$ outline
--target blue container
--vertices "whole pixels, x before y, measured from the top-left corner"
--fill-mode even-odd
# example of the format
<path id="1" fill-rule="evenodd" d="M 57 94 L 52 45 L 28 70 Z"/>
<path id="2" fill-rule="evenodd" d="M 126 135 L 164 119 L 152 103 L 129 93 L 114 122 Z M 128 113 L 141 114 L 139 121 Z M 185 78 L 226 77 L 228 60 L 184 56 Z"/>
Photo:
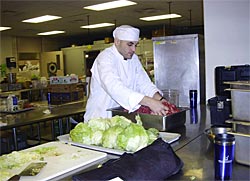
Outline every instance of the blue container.
<path id="1" fill-rule="evenodd" d="M 11 111 L 17 111 L 18 109 L 18 98 L 15 96 L 12 97 L 13 103 L 13 110 Z"/>
<path id="2" fill-rule="evenodd" d="M 49 92 L 47 93 L 47 97 L 48 105 L 52 104 L 51 103 L 51 93 Z"/>
<path id="3" fill-rule="evenodd" d="M 17 106 L 18 104 L 18 98 L 15 96 L 12 97 L 13 101 L 13 106 Z"/>
<path id="4" fill-rule="evenodd" d="M 191 110 L 190 108 L 190 124 L 197 124 L 198 122 L 198 110 L 196 108 L 192 108 Z"/>
<path id="5" fill-rule="evenodd" d="M 232 175 L 233 163 L 234 159 L 235 139 L 234 135 L 228 134 L 219 134 L 215 136 L 214 147 L 214 166 L 215 170 L 214 175 L 215 173 L 215 179 L 220 180 L 227 180 L 231 179 Z"/>
<path id="6" fill-rule="evenodd" d="M 190 104 L 190 108 L 197 108 L 197 90 L 190 90 L 189 92 Z"/>

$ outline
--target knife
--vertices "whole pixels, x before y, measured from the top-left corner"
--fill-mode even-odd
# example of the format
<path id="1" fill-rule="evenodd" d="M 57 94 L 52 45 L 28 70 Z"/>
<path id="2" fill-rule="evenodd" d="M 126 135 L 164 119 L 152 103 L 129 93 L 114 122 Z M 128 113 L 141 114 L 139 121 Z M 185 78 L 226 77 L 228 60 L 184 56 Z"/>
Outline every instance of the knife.
<path id="1" fill-rule="evenodd" d="M 34 176 L 38 174 L 47 163 L 48 162 L 32 162 L 34 163 L 30 163 L 20 174 L 12 176 L 8 181 L 15 181 L 19 180 L 21 176 Z"/>

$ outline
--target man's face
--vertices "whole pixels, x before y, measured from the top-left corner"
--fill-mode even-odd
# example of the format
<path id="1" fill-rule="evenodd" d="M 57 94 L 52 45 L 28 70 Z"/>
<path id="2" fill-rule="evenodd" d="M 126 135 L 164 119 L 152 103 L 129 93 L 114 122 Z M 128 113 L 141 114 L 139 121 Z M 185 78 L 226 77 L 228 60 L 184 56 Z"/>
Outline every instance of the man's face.
<path id="1" fill-rule="evenodd" d="M 137 41 L 127 41 L 115 39 L 115 44 L 118 51 L 124 58 L 125 59 L 131 59 L 134 53 L 135 53 L 136 47 L 138 43 Z"/>

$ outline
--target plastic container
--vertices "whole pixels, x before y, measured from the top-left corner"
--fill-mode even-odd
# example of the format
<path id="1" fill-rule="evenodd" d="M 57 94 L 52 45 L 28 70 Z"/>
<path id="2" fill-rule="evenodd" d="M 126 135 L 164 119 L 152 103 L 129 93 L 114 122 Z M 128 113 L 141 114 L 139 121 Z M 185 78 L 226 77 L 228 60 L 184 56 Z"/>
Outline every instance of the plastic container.
<path id="1" fill-rule="evenodd" d="M 219 66 L 215 68 L 215 83 L 216 95 L 219 96 L 226 96 L 229 98 L 231 97 L 230 92 L 225 90 L 226 89 L 230 87 L 228 84 L 225 84 L 225 81 L 250 81 L 250 65 L 236 65 L 232 66 Z"/>
<path id="2" fill-rule="evenodd" d="M 18 98 L 14 95 L 9 95 L 7 99 L 7 110 L 12 112 L 13 110 L 13 112 L 18 110 Z"/>
<path id="3" fill-rule="evenodd" d="M 176 105 L 178 108 L 179 104 L 179 91 L 174 89 L 164 89 L 166 90 L 162 90 L 163 94 L 163 96 L 166 100 L 172 104 Z"/>

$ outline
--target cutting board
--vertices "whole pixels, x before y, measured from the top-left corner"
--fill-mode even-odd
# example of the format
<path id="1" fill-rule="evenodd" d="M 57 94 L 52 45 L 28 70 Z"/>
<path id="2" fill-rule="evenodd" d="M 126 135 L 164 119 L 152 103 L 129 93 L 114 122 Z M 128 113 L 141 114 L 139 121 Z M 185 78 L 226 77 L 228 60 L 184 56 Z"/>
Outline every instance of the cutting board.
<path id="1" fill-rule="evenodd" d="M 94 162 L 98 163 L 98 161 L 102 161 L 108 155 L 105 153 L 91 150 L 77 147 L 56 141 L 55 142 L 51 142 L 47 143 L 34 147 L 24 150 L 25 151 L 29 151 L 44 147 L 48 147 L 55 146 L 58 148 L 60 155 L 56 156 L 50 156 L 44 157 L 44 161 L 46 161 L 47 165 L 43 168 L 39 174 L 35 176 L 25 176 L 21 177 L 21 181 L 27 180 L 38 181 L 48 180 L 52 179 L 61 175 L 82 167 Z"/>

